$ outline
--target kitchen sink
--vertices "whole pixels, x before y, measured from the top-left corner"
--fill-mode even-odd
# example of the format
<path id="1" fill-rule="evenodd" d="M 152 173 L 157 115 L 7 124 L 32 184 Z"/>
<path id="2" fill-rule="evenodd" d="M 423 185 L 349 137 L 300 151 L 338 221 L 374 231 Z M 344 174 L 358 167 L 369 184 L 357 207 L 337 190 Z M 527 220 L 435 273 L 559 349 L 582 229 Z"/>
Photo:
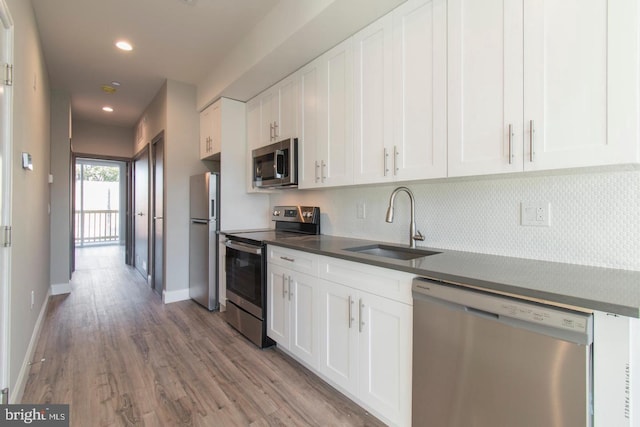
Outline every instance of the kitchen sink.
<path id="1" fill-rule="evenodd" d="M 439 254 L 439 252 L 413 248 L 408 248 L 378 244 L 348 248 L 344 249 L 347 251 L 387 258 L 402 260 L 409 260 Z"/>

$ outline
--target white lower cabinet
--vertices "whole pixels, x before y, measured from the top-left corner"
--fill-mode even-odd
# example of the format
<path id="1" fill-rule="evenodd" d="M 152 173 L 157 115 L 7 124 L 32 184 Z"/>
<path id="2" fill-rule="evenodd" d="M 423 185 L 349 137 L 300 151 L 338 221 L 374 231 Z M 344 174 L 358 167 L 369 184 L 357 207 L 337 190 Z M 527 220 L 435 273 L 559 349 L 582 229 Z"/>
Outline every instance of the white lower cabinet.
<path id="1" fill-rule="evenodd" d="M 411 422 L 411 361 L 412 335 L 411 274 L 278 247 L 269 246 L 267 296 L 267 333 L 279 346 L 387 424 L 395 426 L 409 426 Z"/>
<path id="2" fill-rule="evenodd" d="M 322 281 L 320 295 L 321 308 L 320 315 L 320 336 L 322 340 L 320 347 L 319 372 L 336 385 L 357 398 L 373 413 L 392 425 L 410 425 L 411 387 L 411 350 L 412 306 L 338 284 Z"/>
<path id="3" fill-rule="evenodd" d="M 268 308 L 267 335 L 279 344 L 278 346 L 287 350 L 312 369 L 317 365 L 316 336 L 317 323 L 316 317 L 318 294 L 317 278 L 276 265 L 270 263 L 268 267 L 268 277 L 267 290 Z"/>

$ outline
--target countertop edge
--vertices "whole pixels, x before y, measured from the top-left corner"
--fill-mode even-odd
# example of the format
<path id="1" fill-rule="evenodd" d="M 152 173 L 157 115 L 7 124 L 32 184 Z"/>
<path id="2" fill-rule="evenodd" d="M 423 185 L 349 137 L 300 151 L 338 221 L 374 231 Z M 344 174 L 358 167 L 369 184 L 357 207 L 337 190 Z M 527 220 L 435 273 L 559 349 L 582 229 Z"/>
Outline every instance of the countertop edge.
<path id="1" fill-rule="evenodd" d="M 589 310 L 605 312 L 633 318 L 640 318 L 640 307 L 595 300 L 590 298 L 551 292 L 525 287 L 511 283 L 506 283 L 490 281 L 468 275 L 459 275 L 449 271 L 432 270 L 410 266 L 384 258 L 376 257 L 343 250 L 326 250 L 303 244 L 307 241 L 296 241 L 296 239 L 279 239 L 275 240 L 267 240 L 265 243 L 281 247 L 354 262 L 410 273 L 418 276 L 456 284 L 466 285 L 492 292 L 505 293 L 559 305 L 578 307 Z M 352 241 L 353 246 L 374 242 L 361 239 L 353 239 L 335 236 L 335 240 Z M 514 262 L 523 263 L 529 262 L 533 263 L 538 262 L 561 265 L 565 264 L 513 258 Z M 471 253 L 467 253 L 471 255 L 508 259 L 508 257 Z M 452 251 L 430 248 L 422 248 L 446 253 L 461 253 L 458 251 Z M 599 269 L 599 267 L 580 266 L 566 264 L 572 268 Z M 334 236 L 322 236 L 326 239 L 332 239 Z M 629 272 L 633 274 L 637 274 L 640 278 L 640 272 Z"/>

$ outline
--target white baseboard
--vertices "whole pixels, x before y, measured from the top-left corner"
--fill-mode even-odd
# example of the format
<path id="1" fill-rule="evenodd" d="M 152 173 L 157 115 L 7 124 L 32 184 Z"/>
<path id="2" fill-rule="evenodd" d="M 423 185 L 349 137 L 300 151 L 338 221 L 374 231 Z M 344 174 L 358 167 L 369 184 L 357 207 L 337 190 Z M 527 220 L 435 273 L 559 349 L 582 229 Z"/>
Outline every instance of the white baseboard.
<path id="1" fill-rule="evenodd" d="M 43 322 L 48 305 L 51 294 L 51 291 L 49 291 L 42 306 L 29 343 L 26 354 L 14 386 L 9 398 L 9 404 L 21 403 L 25 388 L 29 372 L 30 367 L 29 363 L 33 358 L 36 348 L 37 343 L 42 327 Z"/>
<path id="2" fill-rule="evenodd" d="M 71 286 L 69 282 L 65 283 L 51 284 L 50 287 L 50 295 L 58 295 L 71 293 Z"/>
<path id="3" fill-rule="evenodd" d="M 164 304 L 167 304 L 180 301 L 189 300 L 190 298 L 189 293 L 189 289 L 188 288 L 184 289 L 181 289 L 173 291 L 169 291 L 163 290 L 163 300 Z"/>

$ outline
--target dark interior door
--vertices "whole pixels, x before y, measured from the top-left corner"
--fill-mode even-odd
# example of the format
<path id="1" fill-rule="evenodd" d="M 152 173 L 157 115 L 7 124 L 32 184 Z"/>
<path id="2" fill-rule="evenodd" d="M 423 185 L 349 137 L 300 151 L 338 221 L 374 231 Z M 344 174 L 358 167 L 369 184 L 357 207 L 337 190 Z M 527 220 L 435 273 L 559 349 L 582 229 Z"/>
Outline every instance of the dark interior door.
<path id="1" fill-rule="evenodd" d="M 134 228 L 134 267 L 141 273 L 145 280 L 148 280 L 149 271 L 148 266 L 149 236 L 149 219 L 148 215 L 149 205 L 149 155 L 147 149 L 134 161 L 134 198 L 133 202 L 134 208 L 134 218 L 133 222 Z"/>
<path id="2" fill-rule="evenodd" d="M 153 226 L 153 287 L 156 293 L 161 295 L 164 288 L 164 199 L 164 176 L 163 172 L 164 156 L 164 140 L 161 135 L 153 145 L 153 207 L 154 213 L 152 222 Z"/>

